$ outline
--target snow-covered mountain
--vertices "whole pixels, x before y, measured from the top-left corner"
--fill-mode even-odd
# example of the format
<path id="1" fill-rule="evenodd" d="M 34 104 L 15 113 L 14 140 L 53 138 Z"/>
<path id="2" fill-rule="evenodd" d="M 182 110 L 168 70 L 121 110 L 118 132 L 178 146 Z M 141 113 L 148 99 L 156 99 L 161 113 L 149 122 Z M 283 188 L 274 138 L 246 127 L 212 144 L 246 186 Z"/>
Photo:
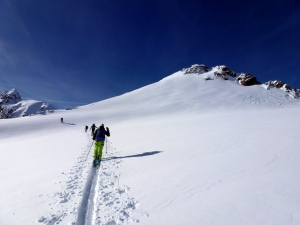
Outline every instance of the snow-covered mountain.
<path id="1" fill-rule="evenodd" d="M 155 83 L 113 98 L 79 107 L 73 110 L 57 110 L 46 116 L 25 117 L 11 120 L 0 120 L 0 224 L 22 225 L 27 224 L 54 225 L 52 224 L 81 225 L 150 224 L 161 225 L 170 224 L 174 225 L 191 224 L 203 225 L 210 224 L 230 225 L 234 224 L 265 225 L 283 224 L 298 225 L 300 221 L 300 178 L 300 154 L 297 150 L 300 144 L 298 136 L 300 130 L 299 125 L 300 102 L 286 91 L 271 85 L 261 84 L 248 86 L 236 79 L 241 76 L 220 66 L 204 72 L 194 73 L 176 72 Z M 98 126 L 103 123 L 110 128 L 111 137 L 107 138 L 103 152 L 103 160 L 98 170 L 92 167 L 92 143 L 90 131 L 84 132 L 85 125 L 91 126 L 94 122 Z M 59 122 L 62 117 L 65 123 Z"/>
<path id="2" fill-rule="evenodd" d="M 242 86 L 247 86 L 258 85 L 267 90 L 274 88 L 282 91 L 282 93 L 274 96 L 269 100 L 264 98 L 265 93 L 261 92 L 260 88 L 251 93 L 252 95 L 242 101 L 246 101 L 248 100 L 253 102 L 254 97 L 257 105 L 259 101 L 264 101 L 268 102 L 271 101 L 272 106 L 275 101 L 278 104 L 288 104 L 287 102 L 283 103 L 280 99 L 289 97 L 296 98 L 300 98 L 300 89 L 293 88 L 289 85 L 284 83 L 283 81 L 273 80 L 261 84 L 254 75 L 247 73 L 236 73 L 224 65 L 217 66 L 210 68 L 202 64 L 195 64 L 188 68 L 184 68 L 180 71 L 171 75 L 173 76 L 177 74 L 182 75 L 182 74 L 187 75 L 203 75 L 201 76 L 205 81 L 220 80 L 230 81 L 228 83 L 236 83 Z M 40 114 L 47 114 L 52 112 L 56 109 L 49 104 L 44 102 L 34 100 L 22 99 L 19 93 L 15 88 L 11 90 L 0 93 L 0 119 L 11 118 L 15 118 Z M 203 87 L 202 82 L 197 81 L 199 86 Z M 187 88 L 181 85 L 178 85 L 179 88 Z M 199 94 L 195 93 L 194 98 Z M 167 98 L 165 101 L 169 101 Z M 169 78 L 166 77 L 164 80 Z"/>
<path id="3" fill-rule="evenodd" d="M 49 104 L 44 102 L 34 100 L 22 99 L 20 94 L 19 93 L 16 89 L 11 89 L 13 90 L 5 91 L 2 93 L 0 93 L 0 119 L 16 118 L 18 117 L 31 116 L 37 114 L 46 114 L 54 111 L 52 110 L 56 109 Z"/>

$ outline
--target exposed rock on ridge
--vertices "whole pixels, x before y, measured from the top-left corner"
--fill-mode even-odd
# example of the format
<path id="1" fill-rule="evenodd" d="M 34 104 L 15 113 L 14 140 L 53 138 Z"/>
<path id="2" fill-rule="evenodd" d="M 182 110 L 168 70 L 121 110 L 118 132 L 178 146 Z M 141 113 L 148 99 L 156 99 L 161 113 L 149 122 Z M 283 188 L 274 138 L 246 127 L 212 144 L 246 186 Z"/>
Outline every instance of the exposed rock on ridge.
<path id="1" fill-rule="evenodd" d="M 239 84 L 245 86 L 250 86 L 258 84 L 259 84 L 261 83 L 257 81 L 256 77 L 251 74 L 247 73 L 242 73 L 236 78 L 238 79 L 236 79 Z"/>
<path id="2" fill-rule="evenodd" d="M 212 68 L 212 69 L 217 71 L 214 72 L 215 76 L 220 77 L 221 77 L 225 80 L 227 80 L 227 77 L 226 76 L 236 77 L 237 74 L 226 66 L 224 65 L 220 65 L 222 66 L 217 66 Z"/>
<path id="3" fill-rule="evenodd" d="M 214 78 L 210 75 L 209 75 L 203 79 L 208 80 L 212 80 L 219 77 L 225 80 L 231 79 L 236 77 L 235 81 L 239 84 L 243 86 L 248 86 L 257 85 L 261 84 L 254 75 L 253 75 L 249 73 L 242 73 L 238 76 L 237 77 L 237 73 L 233 71 L 226 66 L 225 65 L 221 65 L 214 67 L 213 66 L 211 70 L 210 71 L 208 67 L 202 64 L 195 64 L 188 68 L 185 68 L 180 71 L 185 73 L 186 74 L 203 74 L 212 71 L 214 75 Z M 286 92 L 292 97 L 295 98 L 300 98 L 300 89 L 293 88 L 282 81 L 276 80 L 272 81 L 272 80 L 263 84 L 263 85 L 267 90 L 271 87 L 274 87 Z"/>
<path id="4" fill-rule="evenodd" d="M 196 64 L 192 65 L 192 66 L 188 68 L 184 68 L 180 71 L 184 72 L 184 74 L 202 74 L 209 71 L 209 68 L 206 66 L 202 64 L 198 65 L 200 64 Z"/>
<path id="5" fill-rule="evenodd" d="M 282 90 L 286 92 L 291 96 L 294 98 L 299 98 L 300 96 L 300 89 L 293 88 L 290 86 L 286 84 L 282 81 L 277 80 L 271 81 L 273 80 L 266 82 L 265 81 L 264 85 L 267 90 L 271 87 L 274 87 Z"/>
<path id="6" fill-rule="evenodd" d="M 18 91 L 17 90 L 13 88 L 13 89 L 9 91 L 5 91 L 2 93 L 0 93 L 0 105 L 2 105 L 4 103 L 13 104 L 11 103 L 16 103 L 22 100 L 20 95 Z"/>

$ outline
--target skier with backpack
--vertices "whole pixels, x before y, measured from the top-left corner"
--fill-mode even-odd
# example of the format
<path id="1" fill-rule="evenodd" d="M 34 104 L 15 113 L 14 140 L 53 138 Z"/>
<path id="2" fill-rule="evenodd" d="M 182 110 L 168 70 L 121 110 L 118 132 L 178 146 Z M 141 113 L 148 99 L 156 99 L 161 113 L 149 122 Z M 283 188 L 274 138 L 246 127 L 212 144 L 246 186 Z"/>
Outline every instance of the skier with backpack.
<path id="1" fill-rule="evenodd" d="M 92 135 L 93 136 L 96 128 L 97 128 L 94 123 L 90 128 L 90 130 L 92 130 L 91 136 Z"/>
<path id="2" fill-rule="evenodd" d="M 104 124 L 103 124 L 94 132 L 93 139 L 95 142 L 94 153 L 93 158 L 94 156 L 94 162 L 93 160 L 94 167 L 95 167 L 100 164 L 100 162 L 102 158 L 102 151 L 104 146 L 105 136 L 105 135 L 109 137 L 110 136 L 110 132 L 108 127 L 107 126 L 105 131 Z"/>

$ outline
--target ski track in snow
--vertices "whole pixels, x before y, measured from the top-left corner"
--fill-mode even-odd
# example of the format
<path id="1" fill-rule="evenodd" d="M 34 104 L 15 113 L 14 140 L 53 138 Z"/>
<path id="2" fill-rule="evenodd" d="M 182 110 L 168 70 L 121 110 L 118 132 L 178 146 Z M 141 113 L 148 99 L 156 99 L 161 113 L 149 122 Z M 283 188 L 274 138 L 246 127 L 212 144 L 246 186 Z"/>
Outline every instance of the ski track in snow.
<path id="1" fill-rule="evenodd" d="M 100 165 L 99 169 L 92 167 L 91 155 L 93 154 L 93 148 L 90 150 L 92 142 L 88 132 L 87 138 L 88 140 L 86 146 L 82 147 L 84 151 L 69 173 L 61 173 L 69 176 L 69 180 L 63 186 L 59 192 L 46 196 L 54 201 L 50 205 L 50 209 L 37 219 L 39 223 L 47 225 L 67 224 L 74 225 L 113 225 L 134 223 L 138 223 L 141 217 L 149 217 L 148 213 L 138 210 L 137 211 L 138 203 L 134 198 L 129 195 L 130 189 L 128 186 L 120 185 L 119 180 L 121 173 L 115 172 L 121 167 L 122 159 L 114 159 L 115 149 L 108 140 L 103 149 L 103 160 Z M 70 127 L 81 132 L 84 132 L 72 124 Z M 74 196 L 80 196 L 80 201 L 74 199 Z M 90 155 L 87 157 L 88 151 Z"/>

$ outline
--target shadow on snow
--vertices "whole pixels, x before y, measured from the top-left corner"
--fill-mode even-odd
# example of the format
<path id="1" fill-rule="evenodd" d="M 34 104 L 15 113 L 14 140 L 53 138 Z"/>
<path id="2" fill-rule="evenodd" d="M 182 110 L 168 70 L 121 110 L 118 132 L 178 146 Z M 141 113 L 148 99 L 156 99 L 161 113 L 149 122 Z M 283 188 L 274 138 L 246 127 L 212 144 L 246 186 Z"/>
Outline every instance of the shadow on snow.
<path id="1" fill-rule="evenodd" d="M 77 124 L 71 123 L 63 122 L 63 124 L 70 125 L 75 125 Z"/>
<path id="2" fill-rule="evenodd" d="M 154 151 L 150 152 L 146 152 L 139 154 L 134 155 L 122 156 L 115 156 L 106 158 L 101 161 L 103 161 L 115 159 L 129 158 L 140 157 L 148 156 L 157 154 L 163 152 L 161 151 Z"/>

